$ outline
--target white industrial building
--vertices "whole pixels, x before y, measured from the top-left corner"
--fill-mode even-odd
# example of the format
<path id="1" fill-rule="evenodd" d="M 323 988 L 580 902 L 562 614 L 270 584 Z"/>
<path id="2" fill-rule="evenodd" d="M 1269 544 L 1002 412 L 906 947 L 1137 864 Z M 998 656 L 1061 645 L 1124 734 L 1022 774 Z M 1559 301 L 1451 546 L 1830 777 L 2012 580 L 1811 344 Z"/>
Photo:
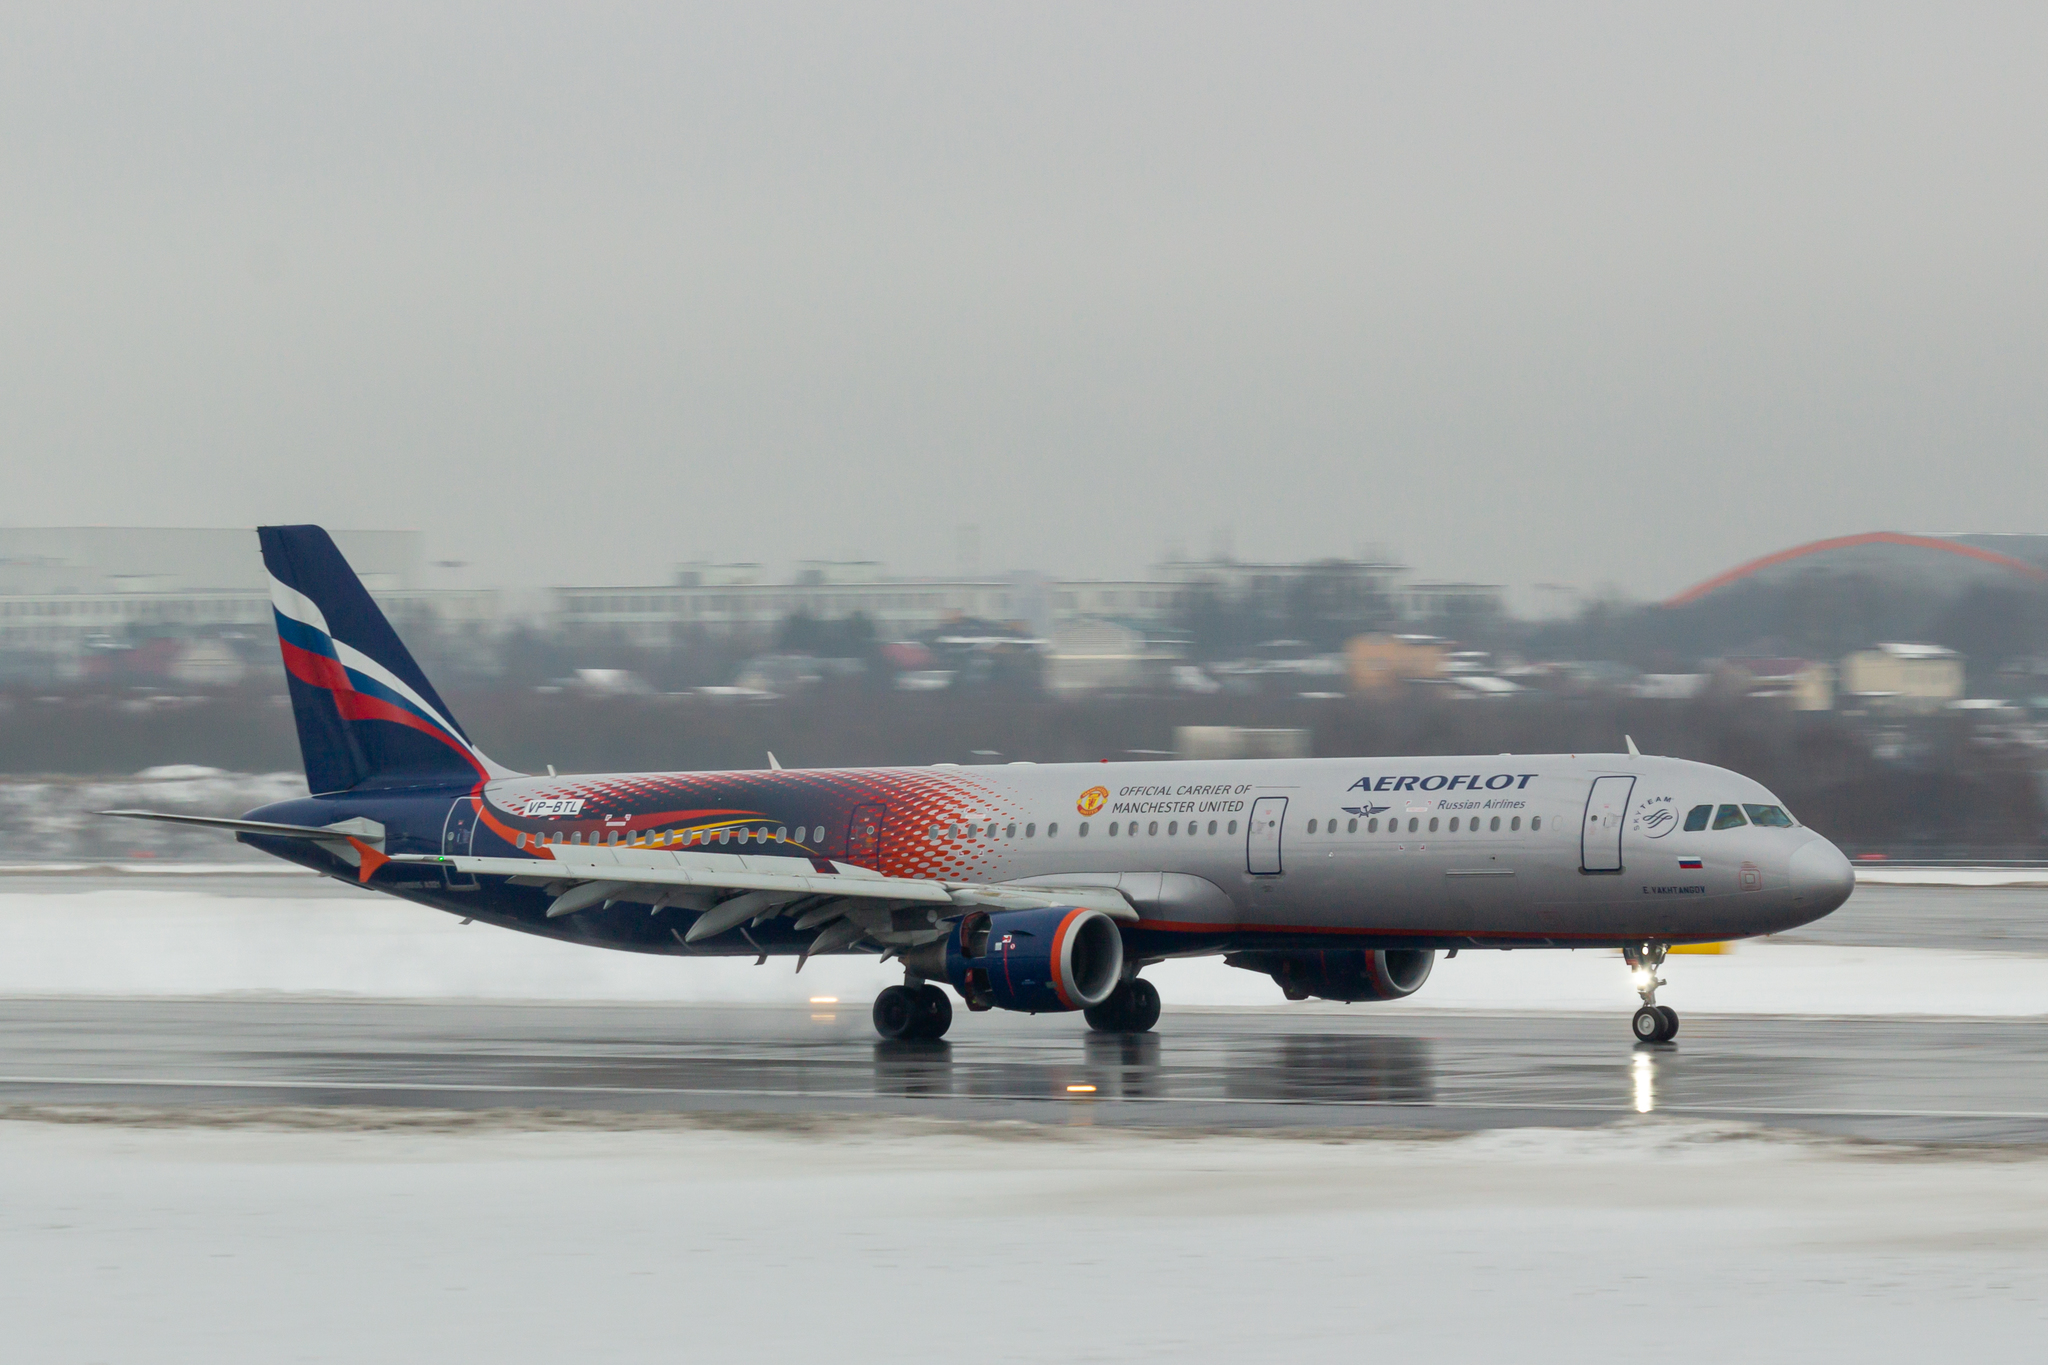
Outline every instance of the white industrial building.
<path id="1" fill-rule="evenodd" d="M 177 634 L 201 637 L 272 630 L 268 582 L 252 529 L 94 527 L 0 528 L 0 652 L 53 657 L 61 666 L 97 643 L 129 640 L 138 634 Z M 500 616 L 496 591 L 427 588 L 420 582 L 423 534 L 407 530 L 334 531 L 335 541 L 385 611 L 399 622 L 430 622 L 439 627 L 489 626 Z"/>

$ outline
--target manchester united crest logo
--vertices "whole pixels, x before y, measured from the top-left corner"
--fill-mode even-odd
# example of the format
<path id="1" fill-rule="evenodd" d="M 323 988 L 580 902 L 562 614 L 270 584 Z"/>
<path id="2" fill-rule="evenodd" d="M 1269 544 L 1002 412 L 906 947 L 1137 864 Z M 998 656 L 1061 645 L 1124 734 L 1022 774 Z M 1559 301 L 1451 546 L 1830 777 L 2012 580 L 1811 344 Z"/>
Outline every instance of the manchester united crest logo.
<path id="1" fill-rule="evenodd" d="M 1077 801 L 1077 811 L 1083 816 L 1092 816 L 1099 812 L 1107 802 L 1109 793 L 1105 786 L 1095 786 L 1084 792 Z"/>

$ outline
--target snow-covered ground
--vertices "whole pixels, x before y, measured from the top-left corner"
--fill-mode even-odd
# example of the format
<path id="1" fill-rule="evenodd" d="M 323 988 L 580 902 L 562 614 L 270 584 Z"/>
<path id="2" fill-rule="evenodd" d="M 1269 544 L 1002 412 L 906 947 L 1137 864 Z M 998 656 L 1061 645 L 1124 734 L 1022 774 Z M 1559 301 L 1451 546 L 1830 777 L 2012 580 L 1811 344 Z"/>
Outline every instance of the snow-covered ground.
<path id="1" fill-rule="evenodd" d="M 1858 863 L 1855 870 L 1858 885 L 1926 886 L 1931 887 L 2048 887 L 2048 867 L 1971 867 L 1949 866 L 1916 867 Z"/>
<path id="2" fill-rule="evenodd" d="M 0 882 L 0 995 L 192 996 L 252 992 L 404 997 L 622 1001 L 799 1003 L 818 993 L 864 1000 L 896 975 L 867 956 L 817 958 L 798 976 L 791 960 L 709 959 L 645 956 L 569 945 L 478 925 L 378 895 L 216 895 L 144 884 L 77 893 L 8 893 Z M 2048 956 L 1761 943 L 1743 943 L 1725 956 L 1675 956 L 1665 965 L 1662 1000 L 1687 1013 L 1863 1015 L 2011 1016 L 2048 1014 Z M 1391 1008 L 1610 1011 L 1633 1007 L 1634 995 L 1618 957 L 1609 951 L 1469 952 L 1439 963 L 1422 993 Z M 1207 959 L 1149 968 L 1170 1007 L 1285 1005 L 1270 979 Z M 1286 1009 L 1372 1009 L 1368 1006 L 1303 1004 Z"/>
<path id="3" fill-rule="evenodd" d="M 911 1122 L 814 1120 L 802 1131 L 378 1130 L 355 1131 L 0 1123 L 0 1289 L 6 1358 L 23 1361 L 149 1360 L 158 1364 L 299 1361 L 833 1361 L 1519 1361 L 2038 1360 L 2048 1309 L 2048 1160 L 2034 1154 L 1946 1157 L 1665 1122 L 1578 1133 L 1519 1129 L 1451 1139 L 1148 1136 L 1097 1130 L 994 1126 L 977 1133 Z"/>

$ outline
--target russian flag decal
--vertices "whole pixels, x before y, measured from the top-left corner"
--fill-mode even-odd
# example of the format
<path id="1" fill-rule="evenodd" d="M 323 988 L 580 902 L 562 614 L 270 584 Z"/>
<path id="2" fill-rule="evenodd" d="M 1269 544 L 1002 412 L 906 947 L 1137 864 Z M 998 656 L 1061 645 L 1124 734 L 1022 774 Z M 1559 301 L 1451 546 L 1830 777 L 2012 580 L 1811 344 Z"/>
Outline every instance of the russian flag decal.
<path id="1" fill-rule="evenodd" d="M 1678 862 L 1679 868 L 1683 870 L 1699 870 L 1703 868 L 1703 859 L 1696 857 L 1679 857 Z"/>

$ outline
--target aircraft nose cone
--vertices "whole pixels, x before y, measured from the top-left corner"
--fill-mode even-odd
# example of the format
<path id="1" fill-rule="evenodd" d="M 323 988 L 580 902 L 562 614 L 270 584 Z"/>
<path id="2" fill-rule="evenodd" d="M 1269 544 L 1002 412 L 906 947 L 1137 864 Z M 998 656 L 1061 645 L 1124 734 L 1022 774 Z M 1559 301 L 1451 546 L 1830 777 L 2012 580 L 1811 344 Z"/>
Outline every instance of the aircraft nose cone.
<path id="1" fill-rule="evenodd" d="M 1848 899 L 1855 885 L 1854 870 L 1848 859 L 1829 840 L 1818 838 L 1794 851 L 1789 863 L 1788 873 L 1795 903 L 1815 917 L 1830 913 Z"/>

